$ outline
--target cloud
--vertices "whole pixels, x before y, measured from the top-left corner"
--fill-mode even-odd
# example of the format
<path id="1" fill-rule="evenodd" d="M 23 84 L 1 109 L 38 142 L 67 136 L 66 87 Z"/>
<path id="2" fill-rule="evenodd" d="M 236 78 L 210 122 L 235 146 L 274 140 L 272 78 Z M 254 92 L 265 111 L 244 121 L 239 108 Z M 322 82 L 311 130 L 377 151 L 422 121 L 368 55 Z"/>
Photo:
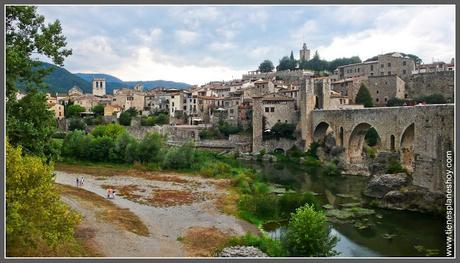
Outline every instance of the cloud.
<path id="1" fill-rule="evenodd" d="M 448 61 L 453 56 L 455 47 L 454 43 L 454 38 L 455 34 L 454 27 L 455 10 L 448 6 L 426 6 L 415 9 L 393 9 L 383 13 L 376 17 L 374 26 L 364 30 L 334 37 L 329 44 L 318 48 L 322 57 L 329 59 L 340 57 L 358 55 L 363 59 L 371 57 L 378 54 L 395 51 L 415 54 L 422 58 L 426 63 L 430 63 L 433 57 L 441 60 Z"/>
<path id="2" fill-rule="evenodd" d="M 235 48 L 237 46 L 234 43 L 230 42 L 214 42 L 209 45 L 209 46 L 211 49 L 219 51 L 223 51 Z"/>
<path id="3" fill-rule="evenodd" d="M 175 33 L 175 35 L 177 39 L 179 42 L 180 43 L 184 45 L 185 44 L 189 44 L 193 42 L 197 39 L 198 35 L 198 33 L 193 31 L 181 30 L 177 30 Z"/>

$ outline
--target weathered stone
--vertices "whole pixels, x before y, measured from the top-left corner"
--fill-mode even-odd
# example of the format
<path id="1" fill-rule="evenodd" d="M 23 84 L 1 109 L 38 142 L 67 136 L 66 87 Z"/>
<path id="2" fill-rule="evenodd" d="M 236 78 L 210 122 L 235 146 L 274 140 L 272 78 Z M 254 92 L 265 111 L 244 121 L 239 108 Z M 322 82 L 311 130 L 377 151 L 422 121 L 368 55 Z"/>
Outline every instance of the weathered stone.
<path id="1" fill-rule="evenodd" d="M 268 255 L 263 252 L 259 249 L 252 246 L 234 246 L 230 247 L 226 247 L 219 253 L 218 257 L 268 257 Z"/>
<path id="2" fill-rule="evenodd" d="M 410 183 L 410 179 L 408 175 L 404 173 L 400 173 L 396 174 L 386 174 L 379 176 L 374 176 L 369 182 L 364 192 L 366 196 L 378 198 L 382 198 L 389 192 L 393 190 L 397 190 L 404 186 L 406 186 Z"/>
<path id="3" fill-rule="evenodd" d="M 416 211 L 426 213 L 443 213 L 445 209 L 445 195 L 441 193 L 429 192 L 426 188 L 410 185 L 412 186 L 401 188 L 403 189 L 388 192 L 378 203 L 379 207 L 392 209 Z"/>

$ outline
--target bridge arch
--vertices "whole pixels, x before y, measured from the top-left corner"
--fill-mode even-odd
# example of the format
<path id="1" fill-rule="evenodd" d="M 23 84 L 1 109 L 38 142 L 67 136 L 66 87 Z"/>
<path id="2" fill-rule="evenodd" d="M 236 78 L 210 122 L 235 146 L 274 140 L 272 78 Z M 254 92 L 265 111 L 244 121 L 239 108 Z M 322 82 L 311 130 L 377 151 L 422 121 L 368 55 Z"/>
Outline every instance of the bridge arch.
<path id="1" fill-rule="evenodd" d="M 326 136 L 331 133 L 333 133 L 333 131 L 329 124 L 326 122 L 320 122 L 315 128 L 313 134 L 313 141 L 317 142 L 322 141 L 323 141 Z"/>
<path id="2" fill-rule="evenodd" d="M 400 150 L 401 162 L 404 167 L 410 172 L 414 171 L 413 170 L 414 156 L 414 143 L 415 127 L 414 123 L 412 123 L 406 128 L 401 136 L 400 145 Z"/>
<path id="3" fill-rule="evenodd" d="M 351 134 L 349 138 L 348 147 L 348 156 L 351 164 L 352 163 L 360 163 L 362 160 L 362 152 L 364 144 L 365 137 L 370 128 L 374 128 L 376 131 L 378 136 L 378 140 L 377 147 L 379 144 L 380 140 L 380 136 L 377 130 L 371 124 L 364 122 L 355 126 L 352 130 Z"/>

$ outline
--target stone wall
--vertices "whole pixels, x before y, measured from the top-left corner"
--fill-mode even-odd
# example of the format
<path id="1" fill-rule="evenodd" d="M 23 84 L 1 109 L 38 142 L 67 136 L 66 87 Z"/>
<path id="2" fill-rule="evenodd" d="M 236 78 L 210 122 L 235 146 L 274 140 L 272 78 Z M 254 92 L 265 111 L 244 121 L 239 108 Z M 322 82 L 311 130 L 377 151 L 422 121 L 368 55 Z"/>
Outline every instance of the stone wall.
<path id="1" fill-rule="evenodd" d="M 374 105 L 378 106 L 382 106 L 386 105 L 387 101 L 392 98 L 398 98 L 403 99 L 404 97 L 405 82 L 397 75 L 387 75 L 383 76 L 370 76 L 368 79 L 368 83 L 367 87 L 370 93 L 373 100 Z"/>
<path id="2" fill-rule="evenodd" d="M 448 102 L 452 103 L 454 95 L 454 71 L 439 71 L 441 72 L 422 73 L 413 75 L 410 79 L 406 84 L 406 88 L 405 94 L 407 98 L 416 98 L 422 96 L 428 96 L 434 94 L 441 94 L 448 99 Z"/>
<path id="3" fill-rule="evenodd" d="M 280 138 L 279 140 L 276 139 L 266 140 L 262 142 L 262 148 L 266 150 L 268 153 L 273 152 L 278 149 L 282 149 L 285 153 L 286 152 L 294 146 L 299 144 L 296 140 L 292 140 L 284 138 Z"/>

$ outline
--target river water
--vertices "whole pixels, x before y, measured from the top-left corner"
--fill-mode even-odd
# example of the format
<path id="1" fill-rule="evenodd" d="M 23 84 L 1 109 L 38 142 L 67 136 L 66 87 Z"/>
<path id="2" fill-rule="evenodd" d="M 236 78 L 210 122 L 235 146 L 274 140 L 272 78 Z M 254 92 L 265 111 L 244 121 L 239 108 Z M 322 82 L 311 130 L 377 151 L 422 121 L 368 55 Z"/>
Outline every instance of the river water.
<path id="1" fill-rule="evenodd" d="M 386 256 L 390 257 L 397 256 L 445 256 L 445 221 L 442 217 L 406 211 L 400 211 L 384 209 L 375 209 L 376 215 L 367 216 L 370 227 L 363 229 L 358 229 L 351 223 L 331 223 L 331 233 L 341 238 L 335 249 L 340 252 L 339 257 L 374 257 Z M 307 191 L 316 193 L 319 200 L 322 204 L 332 204 L 337 207 L 345 203 L 359 202 L 365 199 L 362 193 L 369 178 L 358 176 L 350 176 L 336 177 L 311 175 L 293 165 L 258 163 L 250 162 L 245 165 L 261 171 L 265 180 L 271 183 L 279 184 L 296 191 Z M 281 222 L 277 224 L 268 224 L 263 228 L 274 238 L 279 238 L 286 229 L 286 223 Z"/>

